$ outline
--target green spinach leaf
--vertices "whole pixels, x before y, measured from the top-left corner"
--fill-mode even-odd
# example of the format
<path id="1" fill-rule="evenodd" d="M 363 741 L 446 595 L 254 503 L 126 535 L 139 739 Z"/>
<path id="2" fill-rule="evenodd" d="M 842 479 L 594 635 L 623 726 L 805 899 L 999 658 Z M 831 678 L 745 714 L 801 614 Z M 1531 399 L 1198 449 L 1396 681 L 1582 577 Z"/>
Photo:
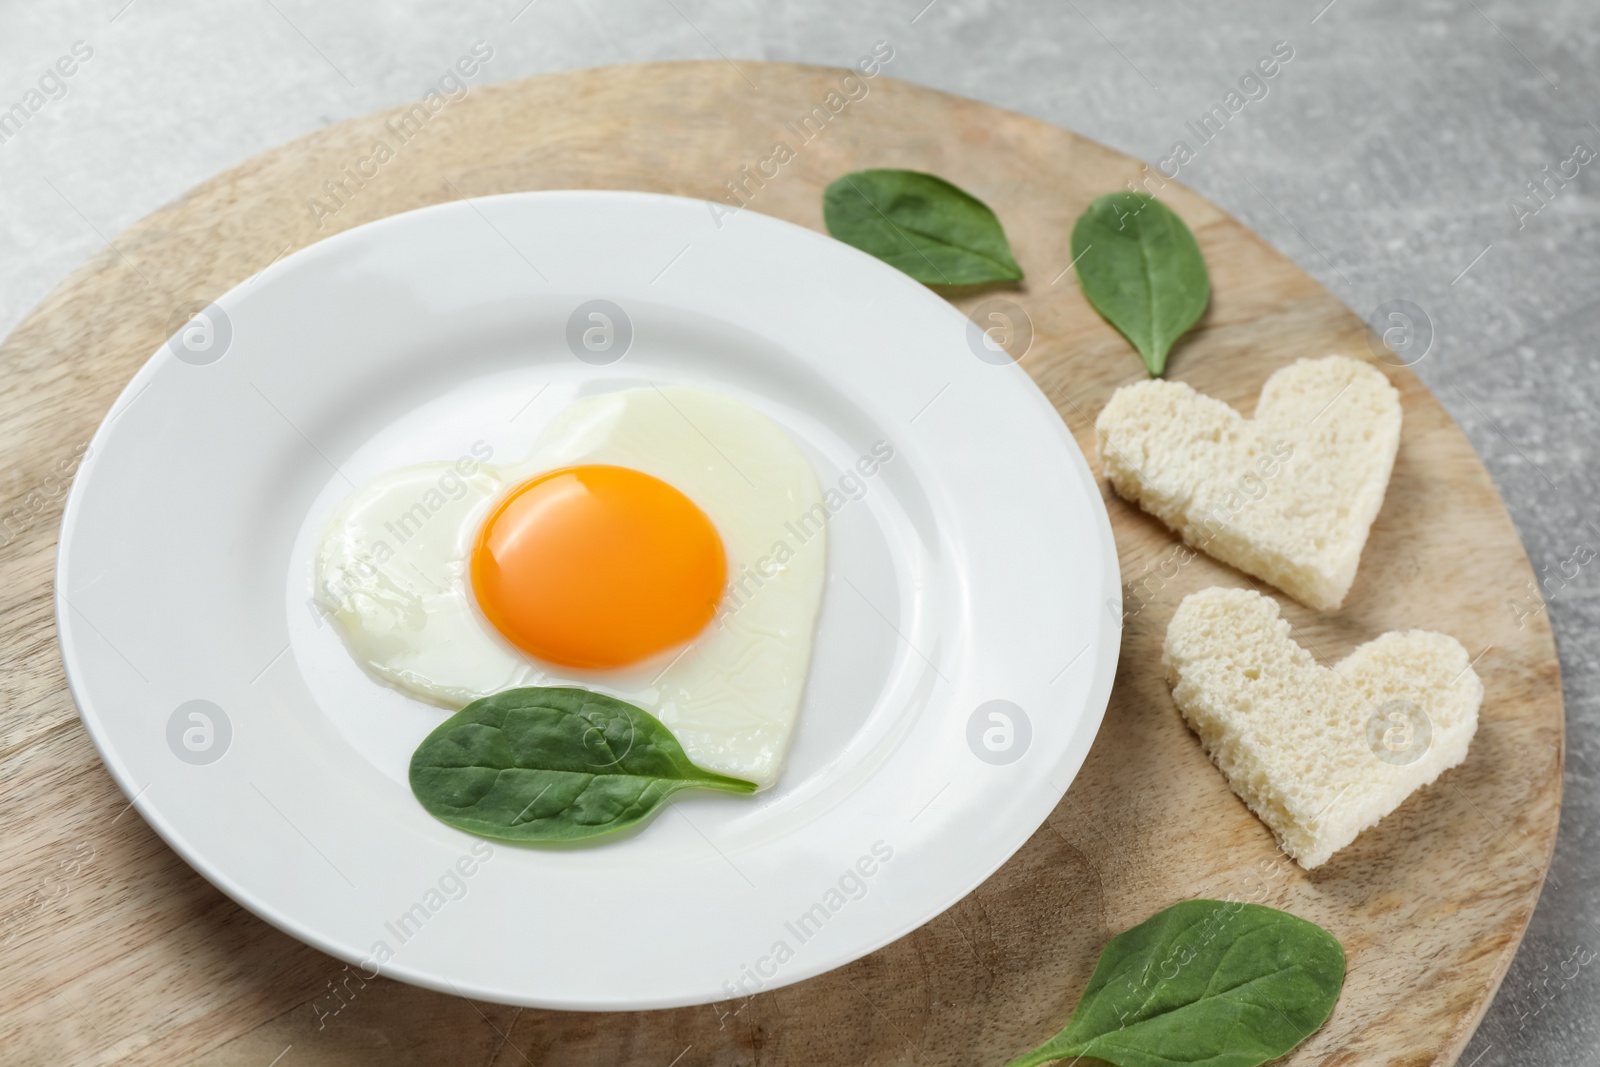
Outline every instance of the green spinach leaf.
<path id="1" fill-rule="evenodd" d="M 1122 192 L 1099 197 L 1078 219 L 1073 230 L 1071 248 L 1083 293 L 1098 312 L 1129 340 L 1139 352 L 1152 378 L 1162 376 L 1171 346 L 1200 318 L 1210 298 L 1210 281 L 1204 260 L 1189 227 L 1165 205 L 1144 193 Z"/>
<path id="2" fill-rule="evenodd" d="M 990 207 L 956 186 L 933 175 L 910 170 L 874 169 L 848 173 L 828 185 L 823 198 L 824 221 L 831 235 L 898 268 L 920 282 L 933 285 L 966 285 L 1019 280 L 1024 276 L 1013 256 L 1003 228 Z"/>
<path id="3" fill-rule="evenodd" d="M 1085 1055 L 1126 1067 L 1169 1067 L 1176 1062 L 1195 1067 L 1255 1067 L 1287 1053 L 1320 1027 L 1331 1013 L 1345 977 L 1345 953 L 1337 940 L 1319 926 L 1276 909 L 1249 903 L 1194 900 L 1177 904 L 1110 940 L 1103 951 L 1084 994 L 1063 1031 L 1037 1049 L 1012 1061 L 1006 1067 L 1025 1067 Z"/>
<path id="4" fill-rule="evenodd" d="M 579 688 L 528 687 L 509 690 L 475 701 L 443 723 L 422 742 L 412 757 L 408 777 L 415 796 L 428 812 L 449 825 L 483 837 L 516 842 L 576 841 L 622 829 L 646 818 L 677 791 L 697 786 L 747 794 L 757 789 L 754 783 L 706 771 L 691 762 L 670 730 L 647 712 L 623 701 Z"/>

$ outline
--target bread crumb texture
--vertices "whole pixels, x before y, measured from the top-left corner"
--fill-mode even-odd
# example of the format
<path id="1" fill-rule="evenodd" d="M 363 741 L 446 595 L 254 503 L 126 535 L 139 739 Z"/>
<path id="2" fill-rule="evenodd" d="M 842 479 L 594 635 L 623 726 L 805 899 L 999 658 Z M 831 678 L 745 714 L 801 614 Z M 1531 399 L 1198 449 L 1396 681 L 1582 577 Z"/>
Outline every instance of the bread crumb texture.
<path id="1" fill-rule="evenodd" d="M 1337 610 L 1351 587 L 1371 525 L 1382 505 L 1399 443 L 1401 416 L 1399 394 L 1379 370 L 1343 355 L 1296 362 L 1273 373 L 1264 384 L 1253 420 L 1180 382 L 1152 380 L 1117 389 L 1095 423 L 1100 462 L 1116 493 L 1162 520 L 1194 548 L 1268 582 L 1316 610 Z"/>
<path id="2" fill-rule="evenodd" d="M 1363 645 L 1330 670 L 1294 641 L 1275 600 L 1251 590 L 1210 588 L 1184 598 L 1166 631 L 1162 662 L 1178 708 L 1232 788 L 1272 830 L 1284 851 L 1307 869 L 1315 868 L 1399 806 L 1412 792 L 1463 761 L 1475 731 L 1484 688 L 1460 642 L 1445 634 L 1417 630 L 1387 633 Z"/>

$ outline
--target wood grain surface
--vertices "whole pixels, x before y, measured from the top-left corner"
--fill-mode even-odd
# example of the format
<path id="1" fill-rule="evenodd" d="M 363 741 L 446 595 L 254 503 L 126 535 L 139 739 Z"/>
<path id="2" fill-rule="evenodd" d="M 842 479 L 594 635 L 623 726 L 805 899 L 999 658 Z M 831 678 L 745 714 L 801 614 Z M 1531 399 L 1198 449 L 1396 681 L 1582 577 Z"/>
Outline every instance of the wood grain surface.
<path id="1" fill-rule="evenodd" d="M 1113 388 L 1144 376 L 1138 357 L 1086 304 L 1068 267 L 1070 225 L 1090 200 L 1142 175 L 1138 162 L 1045 123 L 878 76 L 846 94 L 844 70 L 720 61 L 589 70 L 478 89 L 432 114 L 400 145 L 382 113 L 325 129 L 225 172 L 121 234 L 53 292 L 0 347 L 4 458 L 0 585 L 6 666 L 0 733 L 5 832 L 0 851 L 0 1043 L 6 1063 L 352 1064 L 1001 1064 L 1062 1026 L 1107 938 L 1176 900 L 1202 895 L 1260 900 L 1326 925 L 1347 947 L 1350 977 L 1330 1023 L 1285 1062 L 1300 1064 L 1453 1064 L 1515 953 L 1551 858 L 1560 800 L 1564 724 L 1557 660 L 1544 613 L 1530 613 L 1532 572 L 1500 499 L 1464 436 L 1411 372 L 1375 360 L 1402 392 L 1406 424 L 1393 480 L 1344 611 L 1321 615 L 1279 597 L 1299 639 L 1326 661 L 1391 628 L 1439 628 L 1467 645 L 1487 690 L 1469 758 L 1310 875 L 1291 864 L 1210 764 L 1173 706 L 1158 667 L 1159 645 L 1174 606 L 1190 590 L 1249 580 L 1203 557 L 1176 569 L 1167 561 L 1176 541 L 1162 526 L 1108 494 L 1125 583 L 1141 589 L 1105 722 L 1082 772 L 1046 823 L 1011 861 L 967 898 L 914 933 L 838 971 L 743 1002 L 671 1011 L 600 1015 L 523 1010 L 457 999 L 381 979 L 369 982 L 241 909 L 193 872 L 142 822 L 99 763 L 64 683 L 53 626 L 52 571 L 64 489 L 84 445 L 120 389 L 169 333 L 175 308 L 219 295 L 287 253 L 357 224 L 464 196 L 556 188 L 644 189 L 721 201 L 783 141 L 795 155 L 750 195 L 750 208 L 821 230 L 820 190 L 841 172 L 878 165 L 935 171 L 985 199 L 1005 222 L 1028 281 L 1000 294 L 1027 309 L 1036 335 L 1024 363 L 1092 459 L 1092 421 Z M 1295 266 L 1209 203 L 1170 183 L 1159 194 L 1191 224 L 1211 269 L 1215 297 L 1198 330 L 1174 351 L 1168 374 L 1250 412 L 1263 379 L 1292 358 L 1339 352 L 1373 360 L 1363 323 Z M 350 179 L 382 139 L 395 154 L 359 183 Z M 948 294 L 966 311 L 994 292 Z"/>

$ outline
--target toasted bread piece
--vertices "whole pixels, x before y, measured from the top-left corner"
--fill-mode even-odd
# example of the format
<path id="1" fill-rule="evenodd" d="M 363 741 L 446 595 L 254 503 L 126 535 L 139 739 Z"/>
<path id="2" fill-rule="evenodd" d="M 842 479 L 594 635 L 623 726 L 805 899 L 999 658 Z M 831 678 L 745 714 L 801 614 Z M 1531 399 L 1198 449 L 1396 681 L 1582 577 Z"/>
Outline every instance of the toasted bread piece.
<path id="1" fill-rule="evenodd" d="M 1318 611 L 1338 609 L 1350 589 L 1372 523 L 1381 507 L 1397 452 L 1402 418 L 1398 393 L 1379 370 L 1346 356 L 1291 363 L 1266 379 L 1253 420 L 1181 383 L 1154 379 L 1118 389 L 1095 422 L 1101 463 L 1116 492 L 1166 523 L 1193 547 L 1271 584 Z"/>
<path id="2" fill-rule="evenodd" d="M 1464 759 L 1476 728 L 1483 688 L 1462 645 L 1451 636 L 1425 631 L 1389 632 L 1363 645 L 1330 669 L 1292 639 L 1275 600 L 1250 590 L 1213 587 L 1187 596 L 1180 604 L 1164 637 L 1163 664 L 1175 703 L 1233 789 L 1274 833 L 1284 851 L 1309 870 L 1319 865 L 1399 806 L 1409 795 Z"/>

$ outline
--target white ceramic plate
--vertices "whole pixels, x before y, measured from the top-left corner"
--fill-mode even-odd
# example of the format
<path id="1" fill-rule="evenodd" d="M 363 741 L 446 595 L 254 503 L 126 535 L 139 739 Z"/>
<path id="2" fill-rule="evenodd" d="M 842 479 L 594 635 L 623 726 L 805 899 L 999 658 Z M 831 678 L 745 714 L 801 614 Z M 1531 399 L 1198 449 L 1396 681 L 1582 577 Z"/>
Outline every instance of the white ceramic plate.
<path id="1" fill-rule="evenodd" d="M 325 952 L 400 980 L 492 1001 L 563 1009 L 632 1009 L 724 1001 L 810 977 L 868 953 L 946 910 L 1008 859 L 1056 805 L 1088 751 L 1108 699 L 1119 644 L 1117 560 L 1106 513 L 1087 464 L 1051 407 L 1017 365 L 978 357 L 977 331 L 943 299 L 890 267 L 817 233 L 748 211 L 718 220 L 703 201 L 633 193 L 545 191 L 436 206 L 354 229 L 292 255 L 221 298 L 149 359 L 95 435 L 65 510 L 57 575 L 59 636 L 71 690 L 106 765 L 145 818 L 193 867 L 249 910 Z M 505 459 L 523 454 L 549 418 L 574 396 L 649 382 L 699 385 L 739 397 L 787 427 L 830 486 L 880 439 L 896 454 L 831 520 L 827 586 L 797 739 L 778 787 L 755 798 L 682 794 L 640 833 L 585 848 L 539 849 L 485 843 L 429 818 L 405 785 L 409 753 L 446 714 L 369 681 L 309 605 L 312 549 L 330 512 L 353 485 L 401 464 L 462 456 L 479 439 Z M 569 319 L 593 299 L 621 308 L 610 351 L 569 347 Z"/>

